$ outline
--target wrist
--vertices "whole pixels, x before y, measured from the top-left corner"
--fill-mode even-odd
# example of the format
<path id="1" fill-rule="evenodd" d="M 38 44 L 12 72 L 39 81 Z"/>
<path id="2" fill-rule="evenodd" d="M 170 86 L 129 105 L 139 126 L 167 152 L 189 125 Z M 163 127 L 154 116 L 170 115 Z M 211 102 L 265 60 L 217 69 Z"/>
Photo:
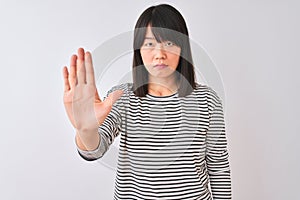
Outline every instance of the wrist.
<path id="1" fill-rule="evenodd" d="M 100 137 L 98 133 L 98 129 L 94 130 L 90 130 L 86 131 L 78 130 L 76 128 L 76 143 L 79 149 L 87 151 L 95 150 L 98 146 L 99 145 Z"/>
<path id="2" fill-rule="evenodd" d="M 86 128 L 76 129 L 76 133 L 80 135 L 91 135 L 98 134 L 98 127 L 94 128 Z"/>

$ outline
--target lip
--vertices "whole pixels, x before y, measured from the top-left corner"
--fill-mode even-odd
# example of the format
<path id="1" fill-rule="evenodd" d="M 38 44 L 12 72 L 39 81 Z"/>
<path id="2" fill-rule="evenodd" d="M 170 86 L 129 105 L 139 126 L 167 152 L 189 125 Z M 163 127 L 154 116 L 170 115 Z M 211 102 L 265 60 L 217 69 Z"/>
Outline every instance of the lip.
<path id="1" fill-rule="evenodd" d="M 166 68 L 168 66 L 164 64 L 158 64 L 153 67 L 155 68 L 160 68 L 158 69 Z"/>

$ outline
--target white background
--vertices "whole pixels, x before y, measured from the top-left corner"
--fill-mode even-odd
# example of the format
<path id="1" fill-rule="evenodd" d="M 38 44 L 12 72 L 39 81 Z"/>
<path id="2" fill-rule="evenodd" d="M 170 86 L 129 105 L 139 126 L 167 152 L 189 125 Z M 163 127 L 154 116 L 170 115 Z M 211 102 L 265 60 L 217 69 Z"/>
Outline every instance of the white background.
<path id="1" fill-rule="evenodd" d="M 74 0 L 16 1 L 0 0 L 0 46 L 1 65 L 0 82 L 1 99 L 0 180 L 0 198 L 7 200 L 53 200 L 112 199 L 115 171 L 105 166 L 100 162 L 87 162 L 81 159 L 77 153 L 74 141 L 74 131 L 65 114 L 62 99 L 63 90 L 62 67 L 68 64 L 70 56 L 75 53 L 78 47 L 83 47 L 91 51 L 114 36 L 126 31 L 132 30 L 138 17 L 145 8 L 159 1 L 84 1 Z M 181 11 L 187 22 L 191 38 L 203 46 L 215 64 L 222 78 L 225 95 L 223 99 L 226 103 L 225 116 L 232 174 L 233 199 L 251 200 L 255 199 L 259 200 L 268 199 L 276 200 L 300 198 L 298 181 L 300 177 L 299 148 L 299 126 L 300 106 L 299 82 L 300 6 L 299 1 L 285 0 L 202 0 L 178 1 L 168 2 Z M 107 83 L 99 88 L 102 97 L 113 83 Z M 118 66 L 130 70 L 130 60 L 122 64 Z M 116 80 L 118 75 L 111 75 L 111 79 Z"/>

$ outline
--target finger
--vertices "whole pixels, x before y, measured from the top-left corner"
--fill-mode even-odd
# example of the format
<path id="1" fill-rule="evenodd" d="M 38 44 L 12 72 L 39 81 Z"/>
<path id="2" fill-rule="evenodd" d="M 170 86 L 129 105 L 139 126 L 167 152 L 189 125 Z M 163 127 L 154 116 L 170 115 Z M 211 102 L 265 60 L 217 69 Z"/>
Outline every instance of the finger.
<path id="1" fill-rule="evenodd" d="M 92 57 L 90 52 L 86 52 L 85 54 L 85 58 L 86 74 L 86 80 L 87 84 L 90 84 L 95 85 L 94 69 L 93 68 Z"/>
<path id="2" fill-rule="evenodd" d="M 113 92 L 106 98 L 105 98 L 104 102 L 106 106 L 110 107 L 122 96 L 123 92 L 123 90 L 117 90 Z"/>
<path id="3" fill-rule="evenodd" d="M 64 85 L 64 92 L 66 92 L 70 90 L 70 86 L 68 78 L 69 75 L 68 70 L 66 66 L 63 67 L 63 71 Z"/>
<path id="4" fill-rule="evenodd" d="M 76 67 L 77 69 L 76 65 L 77 57 L 76 55 L 72 55 L 70 62 L 70 70 L 69 79 L 70 87 L 72 88 L 77 84 L 77 80 L 76 69 L 77 71 Z"/>
<path id="5" fill-rule="evenodd" d="M 78 56 L 76 64 L 77 68 L 77 76 L 78 84 L 85 84 L 86 82 L 86 73 L 84 59 L 85 59 L 84 56 L 84 50 L 83 48 L 79 48 L 78 51 Z"/>

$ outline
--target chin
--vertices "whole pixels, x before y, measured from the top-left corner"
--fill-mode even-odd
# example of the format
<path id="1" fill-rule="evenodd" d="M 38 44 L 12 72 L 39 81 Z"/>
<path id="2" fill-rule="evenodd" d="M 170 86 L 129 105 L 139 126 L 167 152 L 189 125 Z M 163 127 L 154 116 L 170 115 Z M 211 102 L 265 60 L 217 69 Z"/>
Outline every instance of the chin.
<path id="1" fill-rule="evenodd" d="M 165 73 L 161 72 L 162 73 L 148 73 L 154 78 L 169 78 L 173 75 L 175 74 L 173 72 L 169 73 Z"/>

